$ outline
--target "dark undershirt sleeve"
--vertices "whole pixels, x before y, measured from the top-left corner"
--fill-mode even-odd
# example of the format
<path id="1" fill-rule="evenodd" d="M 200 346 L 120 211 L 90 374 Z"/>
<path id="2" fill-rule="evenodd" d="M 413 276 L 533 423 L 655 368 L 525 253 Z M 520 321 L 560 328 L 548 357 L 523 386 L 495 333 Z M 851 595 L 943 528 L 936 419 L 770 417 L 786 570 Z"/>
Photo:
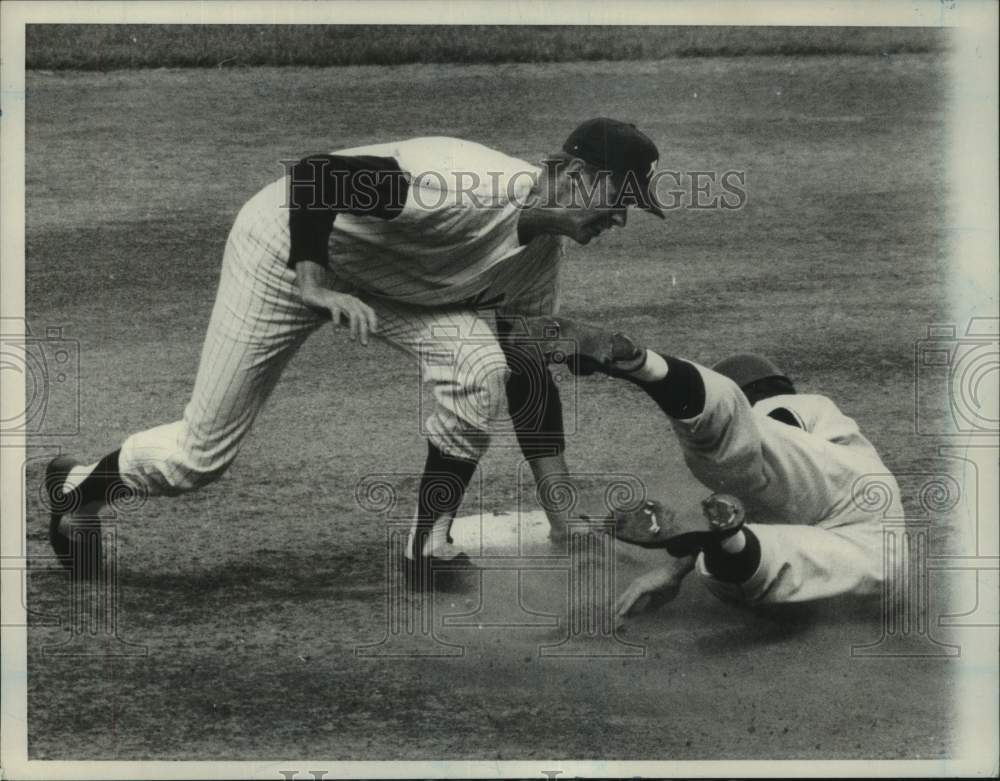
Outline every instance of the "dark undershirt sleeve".
<path id="1" fill-rule="evenodd" d="M 311 155 L 296 163 L 289 171 L 289 210 L 290 250 L 288 264 L 291 268 L 304 259 L 329 267 L 328 243 L 336 215 L 340 213 L 390 220 L 402 213 L 408 190 L 408 183 L 396 160 L 390 157 L 325 155 Z"/>

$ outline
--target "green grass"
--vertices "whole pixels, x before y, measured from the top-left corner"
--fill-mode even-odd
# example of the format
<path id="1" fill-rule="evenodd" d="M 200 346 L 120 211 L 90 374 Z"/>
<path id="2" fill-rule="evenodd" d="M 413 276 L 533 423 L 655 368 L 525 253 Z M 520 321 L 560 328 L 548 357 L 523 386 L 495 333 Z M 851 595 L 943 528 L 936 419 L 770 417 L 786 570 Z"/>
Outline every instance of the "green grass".
<path id="1" fill-rule="evenodd" d="M 926 28 L 805 28 L 783 27 L 756 28 L 668 27 L 526 26 L 220 25 L 31 25 L 27 27 L 26 64 L 28 68 L 99 70 L 168 67 L 220 67 L 270 65 L 330 66 L 349 65 L 399 65 L 411 63 L 470 63 L 647 60 L 680 57 L 760 55 L 885 54 L 931 52 L 946 49 L 948 39 L 945 30 Z"/>

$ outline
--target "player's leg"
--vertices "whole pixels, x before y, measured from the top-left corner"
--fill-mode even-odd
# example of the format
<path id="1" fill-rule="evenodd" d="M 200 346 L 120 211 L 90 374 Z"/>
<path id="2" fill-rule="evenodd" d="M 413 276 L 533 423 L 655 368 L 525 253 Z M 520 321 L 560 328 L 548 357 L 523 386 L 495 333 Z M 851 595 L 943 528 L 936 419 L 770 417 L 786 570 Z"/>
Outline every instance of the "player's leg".
<path id="1" fill-rule="evenodd" d="M 636 578 L 619 598 L 617 608 L 621 617 L 644 608 L 644 597 L 659 604 L 676 595 L 682 579 L 693 567 L 713 594 L 727 603 L 746 605 L 803 602 L 845 595 L 860 597 L 879 596 L 888 573 L 883 557 L 882 531 L 879 522 L 872 519 L 833 527 L 780 524 L 748 524 L 731 533 L 704 533 L 683 546 L 666 547 L 667 558 L 663 565 Z"/>
<path id="2" fill-rule="evenodd" d="M 49 534 L 58 553 L 65 554 L 69 543 L 59 527 L 66 510 L 91 518 L 103 504 L 136 491 L 149 496 L 178 494 L 198 488 L 219 477 L 233 461 L 240 444 L 297 346 L 324 321 L 301 304 L 297 295 L 293 271 L 286 268 L 279 258 L 264 251 L 239 218 L 227 242 L 218 291 L 201 355 L 194 388 L 181 420 L 128 436 L 121 447 L 91 465 L 74 464 L 62 458 L 51 465 L 46 480 L 53 509 Z"/>
<path id="3" fill-rule="evenodd" d="M 576 497 L 576 487 L 566 463 L 563 412 L 559 391 L 543 358 L 530 342 L 518 339 L 518 317 L 498 314 L 497 321 L 498 333 L 509 369 L 506 391 L 509 412 L 522 454 L 529 465 L 537 490 L 537 497 L 548 517 L 552 539 L 559 539 L 564 536 L 567 523 L 578 503 L 566 499 Z"/>
<path id="4" fill-rule="evenodd" d="M 864 523 L 856 523 L 835 527 L 776 524 L 751 524 L 744 528 L 734 546 L 706 546 L 697 562 L 697 571 L 711 591 L 724 601 L 747 604 L 767 604 L 811 601 L 849 594 L 854 596 L 869 597 L 880 595 L 887 574 L 883 559 L 882 529 L 875 520 Z"/>
<path id="5" fill-rule="evenodd" d="M 537 497 L 547 515 L 552 539 L 562 539 L 571 516 L 586 512 L 601 514 L 605 508 L 593 506 L 579 495 L 579 487 L 570 472 L 565 457 L 565 429 L 560 393 L 538 344 L 530 336 L 527 318 L 556 315 L 559 307 L 560 279 L 559 273 L 563 252 L 562 243 L 554 236 L 534 240 L 514 261 L 504 264 L 485 295 L 502 301 L 497 316 L 497 330 L 510 372 L 506 388 L 509 413 L 521 451 L 529 465 L 537 490 Z"/>
<path id="6" fill-rule="evenodd" d="M 245 262 L 245 252 L 227 248 L 218 295 L 207 332 L 192 394 L 180 421 L 133 435 L 124 442 L 120 457 L 123 477 L 153 494 L 173 494 L 193 490 L 217 479 L 231 465 L 242 442 L 297 347 L 325 321 L 299 302 L 293 273 L 277 259 L 263 263 Z"/>
<path id="7" fill-rule="evenodd" d="M 481 457 L 488 447 L 491 429 L 504 413 L 505 387 L 508 372 L 505 357 L 489 322 L 470 310 L 432 310 L 366 297 L 366 302 L 374 308 L 379 320 L 379 337 L 420 360 L 424 382 L 431 384 L 435 402 L 434 407 L 423 423 L 428 439 L 428 452 L 418 490 L 417 505 L 405 556 L 412 561 L 421 557 L 451 559 L 457 555 L 450 543 L 450 527 Z"/>

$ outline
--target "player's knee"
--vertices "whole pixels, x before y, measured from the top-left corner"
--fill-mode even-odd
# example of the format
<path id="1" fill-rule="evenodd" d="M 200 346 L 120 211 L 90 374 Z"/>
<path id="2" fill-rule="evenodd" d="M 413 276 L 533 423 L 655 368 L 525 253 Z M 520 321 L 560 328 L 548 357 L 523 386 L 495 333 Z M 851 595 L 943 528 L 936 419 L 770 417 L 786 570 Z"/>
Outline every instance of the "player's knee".
<path id="1" fill-rule="evenodd" d="M 506 388 L 510 372 L 505 354 L 496 339 L 481 339 L 461 342 L 441 352 L 441 360 L 424 360 L 424 378 L 433 383 L 435 397 L 438 405 L 469 425 L 487 431 L 499 417 L 505 414 L 507 405 Z"/>
<path id="2" fill-rule="evenodd" d="M 482 430 L 489 430 L 506 412 L 507 405 L 506 386 L 508 373 L 505 364 L 501 367 L 493 366 L 485 367 L 480 373 L 466 377 L 457 390 L 446 391 L 445 405 L 457 417 L 471 427 Z"/>
<path id="3" fill-rule="evenodd" d="M 468 399 L 472 402 L 473 408 L 466 420 L 481 428 L 486 428 L 507 411 L 507 383 L 510 372 L 501 353 L 498 358 L 482 366 L 479 372 L 471 378 L 467 386 Z"/>
<path id="4" fill-rule="evenodd" d="M 497 344 L 482 343 L 461 349 L 446 373 L 432 366 L 432 376 L 437 408 L 427 421 L 427 429 L 432 440 L 445 452 L 458 457 L 476 459 L 486 451 L 489 443 L 489 432 L 507 413 L 507 383 L 509 371 L 505 355 Z"/>
<path id="5" fill-rule="evenodd" d="M 468 424 L 445 409 L 439 409 L 429 417 L 426 423 L 430 440 L 444 453 L 455 458 L 478 461 L 485 453 L 489 447 L 490 437 L 487 431 Z"/>

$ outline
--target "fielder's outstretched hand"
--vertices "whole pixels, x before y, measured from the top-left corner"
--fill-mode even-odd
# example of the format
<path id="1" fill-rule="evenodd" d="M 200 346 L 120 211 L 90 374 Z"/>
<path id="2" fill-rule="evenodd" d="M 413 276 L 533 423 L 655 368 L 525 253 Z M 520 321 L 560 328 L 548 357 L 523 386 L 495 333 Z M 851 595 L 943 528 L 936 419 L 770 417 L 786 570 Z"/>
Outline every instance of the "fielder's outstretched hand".
<path id="1" fill-rule="evenodd" d="M 670 559 L 667 563 L 636 578 L 619 597 L 615 604 L 616 623 L 620 624 L 629 616 L 658 609 L 675 598 L 678 594 L 684 577 L 694 568 L 695 555 L 677 559 Z"/>

